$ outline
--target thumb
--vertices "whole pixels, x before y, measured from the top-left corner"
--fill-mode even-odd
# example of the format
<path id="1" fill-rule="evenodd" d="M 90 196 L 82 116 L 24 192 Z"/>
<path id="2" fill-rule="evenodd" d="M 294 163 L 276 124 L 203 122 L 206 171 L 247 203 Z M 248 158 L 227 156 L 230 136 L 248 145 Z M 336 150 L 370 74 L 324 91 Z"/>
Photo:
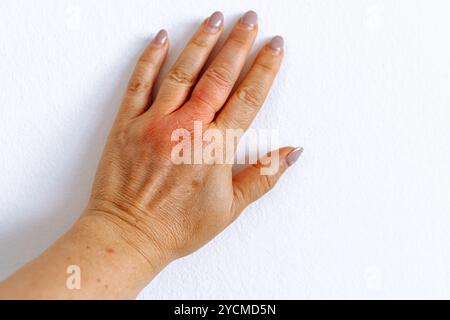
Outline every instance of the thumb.
<path id="1" fill-rule="evenodd" d="M 238 174 L 233 179 L 234 194 L 233 213 L 236 219 L 244 209 L 249 205 L 259 199 L 271 190 L 279 180 L 285 171 L 297 161 L 303 153 L 304 149 L 300 147 L 298 148 L 286 147 L 273 152 L 271 152 L 259 160 L 257 164 L 250 166 Z M 268 167 L 272 167 L 274 163 L 278 164 L 278 168 L 269 174 L 266 173 L 269 172 Z"/>

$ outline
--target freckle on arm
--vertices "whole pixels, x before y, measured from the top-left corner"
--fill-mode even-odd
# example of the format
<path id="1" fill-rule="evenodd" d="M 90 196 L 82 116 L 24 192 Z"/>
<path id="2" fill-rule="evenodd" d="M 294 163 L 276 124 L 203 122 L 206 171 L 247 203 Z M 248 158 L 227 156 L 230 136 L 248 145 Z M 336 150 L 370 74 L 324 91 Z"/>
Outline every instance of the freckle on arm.
<path id="1" fill-rule="evenodd" d="M 195 180 L 193 180 L 191 184 L 193 188 L 195 188 L 199 187 L 200 183 L 199 181 Z"/>

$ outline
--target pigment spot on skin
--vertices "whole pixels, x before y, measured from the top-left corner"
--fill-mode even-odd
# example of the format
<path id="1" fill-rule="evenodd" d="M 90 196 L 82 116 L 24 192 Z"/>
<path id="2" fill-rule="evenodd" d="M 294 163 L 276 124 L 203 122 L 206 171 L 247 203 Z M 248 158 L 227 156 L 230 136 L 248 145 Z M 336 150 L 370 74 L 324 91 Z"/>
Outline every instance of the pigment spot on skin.
<path id="1" fill-rule="evenodd" d="M 113 248 L 111 247 L 107 247 L 106 249 L 107 253 L 112 254 L 115 252 Z"/>
<path id="2" fill-rule="evenodd" d="M 193 188 L 195 188 L 199 187 L 200 183 L 198 180 L 193 180 L 191 184 Z"/>
<path id="3" fill-rule="evenodd" d="M 101 283 L 101 279 L 99 278 L 95 281 L 97 281 L 97 283 Z"/>

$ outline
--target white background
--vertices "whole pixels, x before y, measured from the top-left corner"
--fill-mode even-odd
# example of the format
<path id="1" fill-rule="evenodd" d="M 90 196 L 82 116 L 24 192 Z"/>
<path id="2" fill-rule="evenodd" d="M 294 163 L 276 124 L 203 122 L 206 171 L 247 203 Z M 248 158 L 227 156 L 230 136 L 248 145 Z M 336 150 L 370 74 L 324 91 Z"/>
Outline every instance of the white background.
<path id="1" fill-rule="evenodd" d="M 255 124 L 259 128 L 279 129 L 280 145 L 304 145 L 305 153 L 299 164 L 291 169 L 272 193 L 248 210 L 238 222 L 201 251 L 168 267 L 142 294 L 140 298 L 213 298 L 450 298 L 450 36 L 450 1 L 297 1 L 185 1 L 150 0 L 122 1 L 1 0 L 0 9 L 0 278 L 4 278 L 24 263 L 41 252 L 68 228 L 84 208 L 102 148 L 136 58 L 149 39 L 161 28 L 168 28 L 172 42 L 171 63 L 202 19 L 217 9 L 225 12 L 228 27 L 246 10 L 254 8 L 260 15 L 261 30 L 258 46 L 275 34 L 284 34 L 287 44 L 287 57 L 273 91 Z"/>

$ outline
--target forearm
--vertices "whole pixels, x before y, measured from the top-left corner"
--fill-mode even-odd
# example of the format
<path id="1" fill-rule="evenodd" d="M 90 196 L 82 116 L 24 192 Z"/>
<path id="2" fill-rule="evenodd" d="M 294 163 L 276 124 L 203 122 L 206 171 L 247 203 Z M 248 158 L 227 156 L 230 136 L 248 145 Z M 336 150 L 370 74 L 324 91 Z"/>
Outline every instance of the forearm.
<path id="1" fill-rule="evenodd" d="M 0 299 L 133 299 L 156 275 L 165 265 L 155 253 L 153 262 L 149 262 L 150 257 L 145 257 L 141 254 L 131 245 L 124 241 L 123 230 L 118 231 L 114 224 L 98 216 L 84 216 L 59 240 L 43 254 L 25 266 L 0 284 Z"/>

